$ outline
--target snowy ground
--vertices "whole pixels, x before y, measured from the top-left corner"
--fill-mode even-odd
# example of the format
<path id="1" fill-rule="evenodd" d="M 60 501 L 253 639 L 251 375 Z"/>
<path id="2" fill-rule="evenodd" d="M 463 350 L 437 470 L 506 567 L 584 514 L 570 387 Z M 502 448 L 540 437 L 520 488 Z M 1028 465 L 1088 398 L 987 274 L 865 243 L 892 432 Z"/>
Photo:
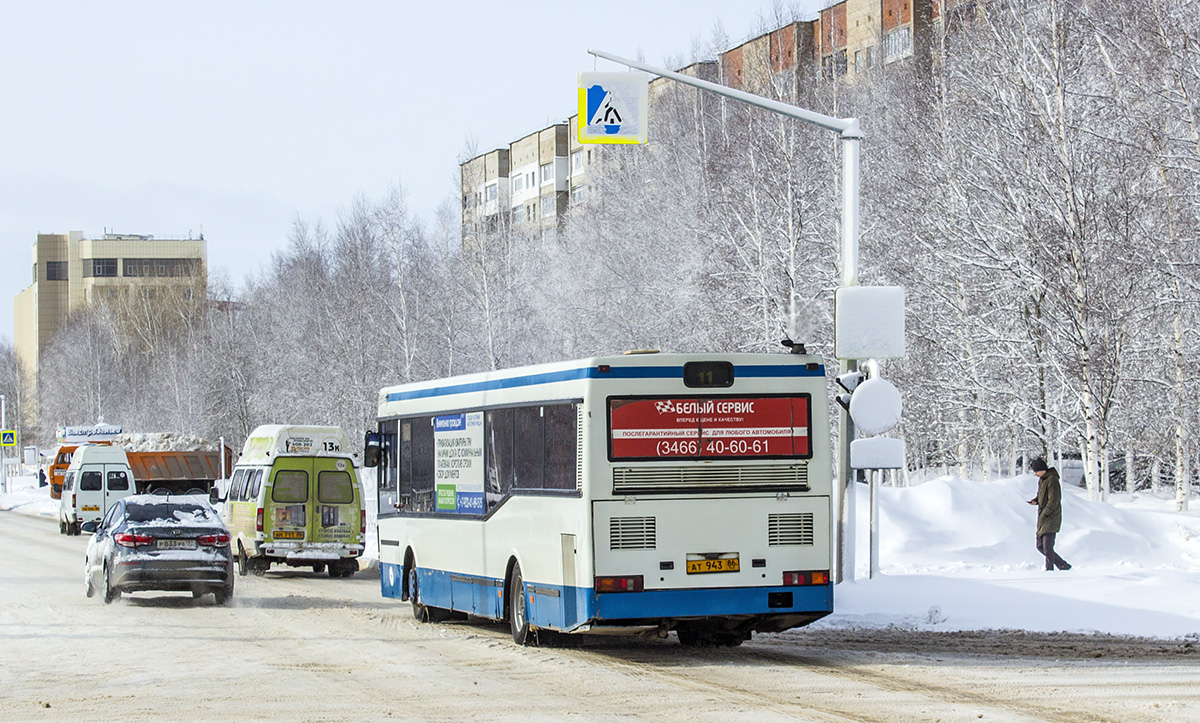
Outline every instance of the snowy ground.
<path id="1" fill-rule="evenodd" d="M 1174 512 L 1174 501 L 1144 493 L 1112 495 L 1107 503 L 1090 502 L 1082 490 L 1064 487 L 1064 523 L 1055 549 L 1075 567 L 1067 572 L 1046 572 L 1034 544 L 1035 508 L 1025 503 L 1036 493 L 1036 480 L 1031 474 L 993 482 L 940 478 L 909 488 L 880 489 L 881 576 L 865 580 L 867 563 L 868 494 L 864 484 L 858 491 L 858 581 L 840 584 L 835 591 L 836 613 L 814 627 L 880 627 L 942 631 L 1004 629 L 1046 632 L 1070 631 L 1173 638 L 1200 635 L 1200 512 Z M 16 479 L 10 494 L 0 496 L 0 509 L 54 518 L 58 505 L 32 476 Z M 368 543 L 368 557 L 375 558 L 373 538 Z"/>

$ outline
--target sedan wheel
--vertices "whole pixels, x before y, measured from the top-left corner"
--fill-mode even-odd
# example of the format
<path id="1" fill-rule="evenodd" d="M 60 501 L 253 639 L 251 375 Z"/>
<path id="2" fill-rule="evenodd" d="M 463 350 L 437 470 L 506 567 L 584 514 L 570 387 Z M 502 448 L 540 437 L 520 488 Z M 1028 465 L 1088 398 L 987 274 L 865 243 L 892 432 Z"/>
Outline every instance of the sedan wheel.
<path id="1" fill-rule="evenodd" d="M 89 598 L 93 597 L 95 593 L 95 588 L 90 571 L 90 566 L 87 560 L 85 560 L 84 580 L 85 586 L 85 596 Z"/>
<path id="2" fill-rule="evenodd" d="M 121 596 L 121 591 L 112 586 L 111 572 L 106 566 L 105 571 L 105 586 L 103 599 L 106 604 L 110 603 Z"/>

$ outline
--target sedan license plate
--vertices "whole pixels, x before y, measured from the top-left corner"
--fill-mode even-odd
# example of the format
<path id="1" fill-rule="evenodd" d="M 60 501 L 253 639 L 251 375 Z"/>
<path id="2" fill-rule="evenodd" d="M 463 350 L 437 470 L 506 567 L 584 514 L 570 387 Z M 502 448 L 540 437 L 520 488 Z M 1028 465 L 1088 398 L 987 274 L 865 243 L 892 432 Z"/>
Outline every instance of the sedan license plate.
<path id="1" fill-rule="evenodd" d="M 272 532 L 273 539 L 303 539 L 305 534 L 301 531 L 285 530 L 276 530 Z"/>
<path id="2" fill-rule="evenodd" d="M 686 563 L 686 574 L 694 574 L 736 572 L 740 570 L 740 564 L 738 555 L 733 555 L 714 558 L 709 558 L 699 555 L 689 555 Z"/>
<path id="3" fill-rule="evenodd" d="M 188 549 L 186 550 L 196 549 L 196 541 L 191 539 L 160 539 L 156 542 L 159 550 L 170 549 Z"/>

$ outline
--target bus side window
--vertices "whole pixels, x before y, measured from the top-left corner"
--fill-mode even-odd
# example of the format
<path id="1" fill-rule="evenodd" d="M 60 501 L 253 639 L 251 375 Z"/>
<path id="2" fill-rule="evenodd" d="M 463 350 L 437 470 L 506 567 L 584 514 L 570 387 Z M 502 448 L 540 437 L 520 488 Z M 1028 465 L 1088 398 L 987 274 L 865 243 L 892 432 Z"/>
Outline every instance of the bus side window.
<path id="1" fill-rule="evenodd" d="M 75 472 L 70 473 L 66 474 L 62 487 L 66 491 L 71 491 L 73 487 Z"/>
<path id="2" fill-rule="evenodd" d="M 577 490 L 576 472 L 577 454 L 577 404 L 561 404 L 545 407 L 544 411 L 545 433 L 545 488 L 556 490 Z"/>
<path id="3" fill-rule="evenodd" d="M 252 479 L 249 484 L 249 494 L 247 495 L 247 499 L 252 500 L 257 500 L 260 492 L 263 473 L 262 469 L 253 470 Z"/>
<path id="4" fill-rule="evenodd" d="M 525 407 L 513 409 L 513 444 L 514 476 L 513 487 L 521 489 L 543 489 L 543 473 L 545 444 L 543 428 L 542 407 Z"/>
<path id="5" fill-rule="evenodd" d="M 433 511 L 436 505 L 434 431 L 433 417 L 421 417 L 412 420 L 412 434 L 410 460 L 413 495 L 412 500 L 412 508 L 416 511 Z"/>
<path id="6" fill-rule="evenodd" d="M 514 474 L 513 445 L 513 409 L 497 409 L 486 412 L 485 419 L 485 492 L 490 493 L 500 500 L 511 491 Z"/>
<path id="7" fill-rule="evenodd" d="M 378 488 L 377 501 L 379 514 L 386 514 L 393 513 L 399 509 L 398 482 L 398 458 L 397 435 L 398 423 L 395 419 L 380 424 L 379 430 L 380 453 L 377 471 L 378 477 Z"/>

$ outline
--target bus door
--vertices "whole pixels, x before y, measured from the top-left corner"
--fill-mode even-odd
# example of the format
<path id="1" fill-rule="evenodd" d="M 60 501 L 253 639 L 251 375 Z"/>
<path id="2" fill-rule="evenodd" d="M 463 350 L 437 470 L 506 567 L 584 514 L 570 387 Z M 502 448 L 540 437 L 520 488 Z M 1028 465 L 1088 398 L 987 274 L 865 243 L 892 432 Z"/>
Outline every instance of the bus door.
<path id="1" fill-rule="evenodd" d="M 321 543 L 333 543 L 350 544 L 355 543 L 361 526 L 360 492 L 352 465 L 348 460 L 322 457 L 312 459 L 314 473 L 309 498 L 315 501 L 314 511 L 310 514 L 309 540 Z"/>
<path id="2" fill-rule="evenodd" d="M 314 474 L 312 458 L 298 457 L 278 457 L 271 470 L 271 487 L 264 501 L 264 533 L 267 538 L 276 541 L 292 541 L 299 542 L 308 539 L 309 514 L 314 496 L 310 491 Z"/>

